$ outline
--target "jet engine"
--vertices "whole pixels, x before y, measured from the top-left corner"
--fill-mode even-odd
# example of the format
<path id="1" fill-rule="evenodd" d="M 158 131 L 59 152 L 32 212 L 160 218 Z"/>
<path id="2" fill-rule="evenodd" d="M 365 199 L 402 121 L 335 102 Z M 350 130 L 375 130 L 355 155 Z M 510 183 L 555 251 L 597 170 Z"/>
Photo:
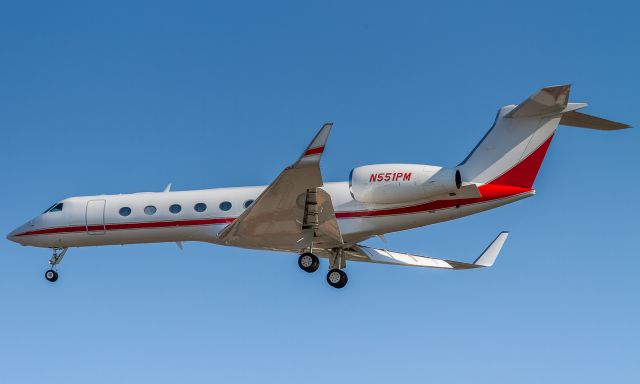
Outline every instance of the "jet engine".
<path id="1" fill-rule="evenodd" d="M 351 171 L 349 183 L 352 197 L 356 200 L 364 203 L 383 204 L 402 203 L 429 199 L 441 195 L 455 194 L 462 185 L 462 179 L 459 171 L 455 169 L 450 169 L 437 166 L 412 164 L 380 164 L 357 167 Z"/>

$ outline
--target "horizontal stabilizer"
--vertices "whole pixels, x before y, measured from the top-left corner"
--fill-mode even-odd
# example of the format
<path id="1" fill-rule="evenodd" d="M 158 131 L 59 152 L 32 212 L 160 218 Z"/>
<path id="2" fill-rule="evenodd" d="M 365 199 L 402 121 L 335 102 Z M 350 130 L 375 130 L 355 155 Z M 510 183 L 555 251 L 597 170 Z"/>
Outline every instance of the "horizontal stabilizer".
<path id="1" fill-rule="evenodd" d="M 543 88 L 523 102 L 517 106 L 504 117 L 512 118 L 524 118 L 558 114 L 565 110 L 569 99 L 570 85 L 562 85 Z"/>
<path id="2" fill-rule="evenodd" d="M 483 267 L 489 267 L 493 265 L 508 236 L 508 232 L 501 232 L 498 236 L 473 263 L 468 263 L 456 261 L 409 254 L 362 246 L 358 246 L 345 250 L 348 260 L 355 261 L 411 266 L 422 267 L 446 269 L 469 269 Z"/>
<path id="3" fill-rule="evenodd" d="M 616 130 L 629 128 L 632 126 L 622 123 L 616 122 L 601 118 L 575 111 L 563 113 L 559 124 L 563 125 L 601 130 Z"/>

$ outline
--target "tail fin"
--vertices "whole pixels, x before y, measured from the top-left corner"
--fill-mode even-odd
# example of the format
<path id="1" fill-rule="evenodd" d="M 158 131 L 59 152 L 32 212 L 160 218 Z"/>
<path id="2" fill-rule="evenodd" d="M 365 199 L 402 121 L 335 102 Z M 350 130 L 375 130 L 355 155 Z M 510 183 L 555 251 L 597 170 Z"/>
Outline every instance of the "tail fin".
<path id="1" fill-rule="evenodd" d="M 464 180 L 476 183 L 508 185 L 532 189 L 533 184 L 554 134 L 559 124 L 606 130 L 628 128 L 628 125 L 614 122 L 580 113 L 575 111 L 588 105 L 584 103 L 569 103 L 570 84 L 543 88 L 519 105 L 510 105 L 501 108 L 492 127 L 470 154 L 458 167 Z"/>

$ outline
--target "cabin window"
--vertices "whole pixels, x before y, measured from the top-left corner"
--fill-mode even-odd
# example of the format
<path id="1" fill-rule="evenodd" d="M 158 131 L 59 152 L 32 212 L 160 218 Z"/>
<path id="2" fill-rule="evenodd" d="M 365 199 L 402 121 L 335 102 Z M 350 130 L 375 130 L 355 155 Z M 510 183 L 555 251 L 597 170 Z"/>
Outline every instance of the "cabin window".
<path id="1" fill-rule="evenodd" d="M 207 209 L 207 205 L 204 203 L 197 203 L 196 205 L 195 203 L 194 210 L 197 212 L 203 212 Z"/>
<path id="2" fill-rule="evenodd" d="M 181 206 L 178 204 L 174 204 L 169 207 L 169 211 L 174 214 L 178 214 L 181 210 Z"/>
<path id="3" fill-rule="evenodd" d="M 125 216 L 125 217 L 130 215 L 132 211 L 131 212 L 131 208 L 127 207 L 122 207 L 121 209 L 120 207 L 119 213 L 121 216 Z"/>
<path id="4" fill-rule="evenodd" d="M 219 208 L 223 211 L 227 211 L 231 209 L 232 205 L 230 202 L 226 201 L 225 201 L 221 203 L 220 202 Z"/>
<path id="5" fill-rule="evenodd" d="M 252 199 L 245 201 L 243 205 L 245 209 L 248 208 L 249 208 L 254 201 L 255 200 Z"/>
<path id="6" fill-rule="evenodd" d="M 144 213 L 148 215 L 152 215 L 156 213 L 157 210 L 155 206 L 149 205 L 144 208 Z"/>
<path id="7" fill-rule="evenodd" d="M 43 212 L 43 213 L 52 212 L 57 212 L 62 211 L 63 207 L 63 203 L 56 203 Z"/>

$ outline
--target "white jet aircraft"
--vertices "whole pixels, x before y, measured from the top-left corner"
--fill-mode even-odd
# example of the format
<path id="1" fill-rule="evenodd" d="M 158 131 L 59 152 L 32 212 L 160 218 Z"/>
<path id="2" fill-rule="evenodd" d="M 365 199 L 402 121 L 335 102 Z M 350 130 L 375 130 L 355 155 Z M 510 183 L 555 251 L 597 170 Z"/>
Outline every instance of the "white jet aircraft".
<path id="1" fill-rule="evenodd" d="M 450 168 L 413 164 L 382 164 L 361 166 L 352 170 L 348 182 L 323 182 L 319 164 L 332 126 L 330 122 L 323 126 L 296 162 L 287 168 L 268 186 L 225 188 L 188 191 L 170 191 L 170 184 L 163 192 L 71 197 L 54 204 L 43 213 L 11 232 L 8 239 L 26 246 L 50 248 L 53 252 L 45 278 L 54 283 L 58 278 L 57 267 L 70 247 L 162 242 L 176 242 L 180 248 L 185 241 L 198 241 L 237 247 L 299 253 L 298 264 L 302 270 L 312 273 L 319 268 L 319 258 L 329 258 L 328 284 L 341 289 L 347 282 L 346 261 L 355 261 L 448 269 L 468 269 L 492 266 L 509 233 L 503 232 L 471 263 L 420 256 L 364 246 L 359 243 L 372 237 L 455 219 L 508 204 L 534 195 L 533 183 L 558 125 L 607 130 L 623 129 L 630 126 L 577 112 L 588 105 L 583 103 L 568 103 L 570 85 L 545 87 L 518 105 L 508 105 L 500 109 L 492 127 L 467 157 L 459 165 Z"/>

